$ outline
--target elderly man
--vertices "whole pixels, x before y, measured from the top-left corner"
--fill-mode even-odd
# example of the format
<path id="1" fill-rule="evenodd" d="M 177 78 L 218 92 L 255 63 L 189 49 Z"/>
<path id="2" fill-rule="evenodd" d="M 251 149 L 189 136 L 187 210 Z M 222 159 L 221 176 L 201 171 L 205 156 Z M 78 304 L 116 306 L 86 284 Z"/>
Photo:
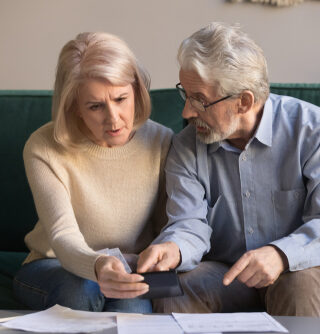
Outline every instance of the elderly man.
<path id="1" fill-rule="evenodd" d="M 293 315 L 320 316 L 320 108 L 294 98 L 270 94 L 266 63 L 262 50 L 239 28 L 219 23 L 212 23 L 183 41 L 178 52 L 180 67 L 180 83 L 176 86 L 185 102 L 182 114 L 190 123 L 174 140 L 167 162 L 166 171 L 168 199 L 167 210 L 169 222 L 160 235 L 139 257 L 138 272 L 175 268 L 184 272 L 180 276 L 185 293 L 182 297 L 161 299 L 155 302 L 155 311 L 166 312 L 228 312 L 258 310 L 266 309 L 272 315 Z"/>

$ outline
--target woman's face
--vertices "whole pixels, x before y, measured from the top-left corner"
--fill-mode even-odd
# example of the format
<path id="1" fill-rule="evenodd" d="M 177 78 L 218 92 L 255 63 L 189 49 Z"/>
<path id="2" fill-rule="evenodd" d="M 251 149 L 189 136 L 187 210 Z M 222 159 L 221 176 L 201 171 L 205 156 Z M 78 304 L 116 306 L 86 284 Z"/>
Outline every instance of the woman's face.
<path id="1" fill-rule="evenodd" d="M 134 96 L 134 91 L 131 84 L 124 86 L 114 86 L 106 81 L 94 79 L 88 79 L 85 83 L 80 86 L 78 98 L 78 115 L 83 120 L 85 127 L 84 132 L 92 141 L 101 146 L 108 147 L 121 146 L 127 143 L 130 139 L 132 135 L 135 109 Z"/>

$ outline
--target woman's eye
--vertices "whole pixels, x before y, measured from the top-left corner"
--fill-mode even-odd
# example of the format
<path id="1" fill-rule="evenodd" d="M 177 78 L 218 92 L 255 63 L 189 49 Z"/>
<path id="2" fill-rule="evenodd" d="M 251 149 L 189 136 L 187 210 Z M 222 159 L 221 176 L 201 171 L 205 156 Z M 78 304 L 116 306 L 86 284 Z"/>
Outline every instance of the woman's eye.
<path id="1" fill-rule="evenodd" d="M 115 101 L 115 102 L 120 103 L 126 100 L 126 97 L 118 97 L 120 98 L 116 98 Z"/>
<path id="2" fill-rule="evenodd" d="M 95 111 L 100 109 L 101 108 L 101 104 L 94 104 L 90 106 L 90 110 Z"/>

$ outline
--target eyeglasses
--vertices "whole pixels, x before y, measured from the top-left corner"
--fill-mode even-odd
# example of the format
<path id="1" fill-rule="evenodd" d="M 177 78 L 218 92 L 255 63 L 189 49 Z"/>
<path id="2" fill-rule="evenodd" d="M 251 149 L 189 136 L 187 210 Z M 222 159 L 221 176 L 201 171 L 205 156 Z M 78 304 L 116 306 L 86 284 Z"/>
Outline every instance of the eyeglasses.
<path id="1" fill-rule="evenodd" d="M 176 88 L 178 91 L 182 99 L 185 101 L 188 99 L 189 99 L 190 103 L 197 111 L 201 112 L 205 112 L 207 111 L 206 109 L 211 106 L 213 105 L 229 98 L 233 96 L 231 95 L 227 96 L 220 99 L 216 101 L 206 104 L 192 97 L 189 97 L 187 96 L 185 91 L 181 85 L 181 83 L 177 83 L 179 84 L 176 84 Z"/>

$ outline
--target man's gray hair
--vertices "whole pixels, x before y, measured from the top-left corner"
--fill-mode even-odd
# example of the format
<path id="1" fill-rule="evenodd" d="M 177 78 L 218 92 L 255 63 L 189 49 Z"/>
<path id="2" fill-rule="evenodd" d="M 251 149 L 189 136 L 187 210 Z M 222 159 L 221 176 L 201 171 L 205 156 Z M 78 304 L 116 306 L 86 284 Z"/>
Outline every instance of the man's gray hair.
<path id="1" fill-rule="evenodd" d="M 178 52 L 178 61 L 182 70 L 191 71 L 196 71 L 202 79 L 210 85 L 216 87 L 217 93 L 222 96 L 233 95 L 237 95 L 245 90 L 249 90 L 254 94 L 255 102 L 260 102 L 264 103 L 269 94 L 269 86 L 267 64 L 262 49 L 240 29 L 238 25 L 229 25 L 218 22 L 212 22 L 212 23 L 196 32 L 182 42 Z"/>

